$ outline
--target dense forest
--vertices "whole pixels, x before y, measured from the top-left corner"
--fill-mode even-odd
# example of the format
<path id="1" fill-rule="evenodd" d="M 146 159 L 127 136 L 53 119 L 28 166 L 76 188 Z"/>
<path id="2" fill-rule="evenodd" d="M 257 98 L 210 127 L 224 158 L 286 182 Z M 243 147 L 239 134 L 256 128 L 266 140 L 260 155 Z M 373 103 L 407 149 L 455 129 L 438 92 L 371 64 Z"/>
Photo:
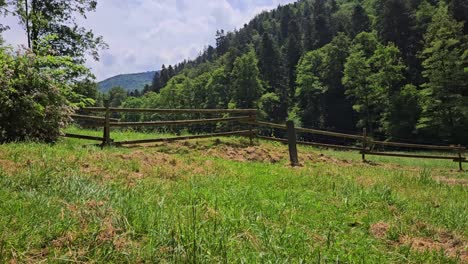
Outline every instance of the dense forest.
<path id="1" fill-rule="evenodd" d="M 216 47 L 208 46 L 196 59 L 164 67 L 154 77 L 152 85 L 146 87 L 143 94 L 125 94 L 117 89 L 111 92 L 118 95 L 113 104 L 128 107 L 181 108 L 257 108 L 261 110 L 262 118 L 269 121 L 280 122 L 290 119 L 305 127 L 357 133 L 365 127 L 372 136 L 392 140 L 435 143 L 468 143 L 468 74 L 466 70 L 468 59 L 467 41 L 468 25 L 468 2 L 461 0 L 390 0 L 386 1 L 366 0 L 302 0 L 258 15 L 241 29 L 230 32 L 219 30 L 216 34 Z M 129 119 L 136 120 L 146 118 L 132 115 Z"/>

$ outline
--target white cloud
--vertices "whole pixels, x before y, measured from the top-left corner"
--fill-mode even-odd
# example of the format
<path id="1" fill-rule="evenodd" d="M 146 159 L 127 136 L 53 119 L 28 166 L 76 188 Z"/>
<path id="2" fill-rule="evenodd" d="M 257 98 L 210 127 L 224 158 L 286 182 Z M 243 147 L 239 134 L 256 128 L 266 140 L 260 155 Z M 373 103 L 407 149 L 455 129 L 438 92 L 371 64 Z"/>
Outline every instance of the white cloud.
<path id="1" fill-rule="evenodd" d="M 101 58 L 100 62 L 87 61 L 99 80 L 118 74 L 145 71 L 159 69 L 162 64 L 173 64 L 187 58 L 194 58 L 206 45 L 214 45 L 215 33 L 217 29 L 233 30 L 235 28 L 240 28 L 258 13 L 263 10 L 269 10 L 279 5 L 294 2 L 294 0 L 99 0 L 96 12 L 88 15 L 88 19 L 82 23 L 88 28 L 92 28 L 97 35 L 102 35 L 111 48 L 101 52 Z M 25 43 L 23 31 L 18 27 L 15 19 L 7 18 L 5 24 L 11 25 L 12 29 L 4 34 L 5 39 L 12 44 Z"/>

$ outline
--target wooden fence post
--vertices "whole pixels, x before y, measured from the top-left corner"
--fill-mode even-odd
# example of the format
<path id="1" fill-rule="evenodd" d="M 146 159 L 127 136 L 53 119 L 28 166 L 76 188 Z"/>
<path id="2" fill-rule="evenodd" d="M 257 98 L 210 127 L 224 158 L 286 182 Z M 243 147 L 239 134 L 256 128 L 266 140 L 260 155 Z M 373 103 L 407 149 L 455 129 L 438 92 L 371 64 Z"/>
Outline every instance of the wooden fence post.
<path id="1" fill-rule="evenodd" d="M 294 166 L 299 166 L 298 154 L 297 149 L 297 137 L 296 132 L 293 121 L 289 121 L 285 124 L 287 124 L 287 128 L 288 142 L 291 165 L 291 166 L 296 167 Z"/>
<path id="2" fill-rule="evenodd" d="M 255 138 L 253 127 L 253 122 L 254 124 L 256 121 L 256 112 L 254 113 L 249 113 L 249 117 L 251 122 L 252 122 L 252 124 L 249 125 L 249 129 L 250 133 L 249 135 L 250 141 L 250 146 L 253 146 L 254 144 L 254 136 Z"/>
<path id="3" fill-rule="evenodd" d="M 459 146 L 458 144 L 459 149 L 458 149 L 459 165 L 459 170 L 462 171 L 463 171 L 462 160 L 462 151 L 463 151 L 460 144 Z"/>
<path id="4" fill-rule="evenodd" d="M 366 162 L 366 158 L 365 156 L 367 148 L 367 129 L 365 128 L 363 128 L 363 141 L 362 145 L 363 149 L 361 153 L 362 153 L 362 161 L 365 162 Z"/>
<path id="5" fill-rule="evenodd" d="M 110 103 L 108 99 L 106 99 L 104 100 L 105 112 L 104 133 L 103 138 L 103 147 L 105 146 L 109 146 L 111 145 L 110 132 Z"/>

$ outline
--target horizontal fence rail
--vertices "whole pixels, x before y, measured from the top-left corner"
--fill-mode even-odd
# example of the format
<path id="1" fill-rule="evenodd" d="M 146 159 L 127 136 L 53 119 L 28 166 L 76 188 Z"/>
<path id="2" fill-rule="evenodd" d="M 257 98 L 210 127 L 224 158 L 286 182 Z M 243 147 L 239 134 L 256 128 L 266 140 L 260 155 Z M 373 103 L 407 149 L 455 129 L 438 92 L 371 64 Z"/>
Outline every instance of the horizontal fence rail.
<path id="1" fill-rule="evenodd" d="M 98 137 L 92 136 L 82 135 L 67 133 L 64 136 L 68 138 L 84 139 L 87 140 L 102 141 L 105 139 L 102 137 Z"/>
<path id="2" fill-rule="evenodd" d="M 399 153 L 389 153 L 379 152 L 365 151 L 360 152 L 369 155 L 383 156 L 398 157 L 416 158 L 431 159 L 438 159 L 458 161 L 464 161 L 467 159 L 463 157 L 461 159 L 457 156 L 446 156 L 426 155 L 409 154 Z"/>
<path id="3" fill-rule="evenodd" d="M 70 116 L 72 119 L 88 121 L 95 122 L 100 122 L 104 123 L 106 119 L 105 117 L 101 117 L 93 116 L 81 115 L 75 114 Z M 121 121 L 118 119 L 112 118 L 108 119 L 113 122 L 117 122 Z"/>
<path id="4" fill-rule="evenodd" d="M 427 145 L 418 144 L 402 143 L 394 142 L 378 141 L 370 140 L 369 142 L 370 144 L 386 146 L 398 147 L 409 148 L 425 149 L 436 150 L 466 150 L 466 148 L 464 147 L 450 146 Z"/>
<path id="5" fill-rule="evenodd" d="M 341 133 L 325 131 L 321 130 L 310 129 L 306 128 L 297 127 L 295 128 L 297 132 L 306 133 L 310 133 L 314 134 L 321 135 L 336 137 L 351 139 L 362 139 L 365 137 L 358 135 L 353 135 Z M 259 126 L 263 126 L 273 128 L 286 130 L 287 129 L 286 125 L 282 125 L 273 123 L 258 121 L 257 122 L 253 122 L 251 123 Z"/>
<path id="6" fill-rule="evenodd" d="M 252 118 L 248 116 L 240 116 L 242 117 L 219 118 L 206 119 L 186 120 L 164 121 L 142 122 L 111 122 L 110 125 L 112 127 L 126 127 L 149 126 L 161 126 L 178 125 L 182 125 L 205 124 L 209 123 L 232 122 L 236 122 L 234 121 L 240 122 L 245 121 L 252 120 Z"/>
<path id="7" fill-rule="evenodd" d="M 152 109 L 130 108 L 109 108 L 108 110 L 111 112 L 139 113 L 149 113 L 174 114 L 189 113 L 210 114 L 210 113 L 215 114 L 229 113 L 236 114 L 256 114 L 258 110 L 254 109 Z M 106 112 L 106 107 L 86 107 L 81 110 L 92 112 Z"/>

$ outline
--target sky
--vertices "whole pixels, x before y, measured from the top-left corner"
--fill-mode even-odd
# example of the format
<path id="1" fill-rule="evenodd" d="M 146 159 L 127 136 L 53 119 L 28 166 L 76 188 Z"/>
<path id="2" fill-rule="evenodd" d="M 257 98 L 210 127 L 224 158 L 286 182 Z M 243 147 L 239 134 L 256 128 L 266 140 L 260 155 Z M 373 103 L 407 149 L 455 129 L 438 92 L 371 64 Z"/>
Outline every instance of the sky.
<path id="1" fill-rule="evenodd" d="M 98 81 L 120 74 L 159 70 L 162 64 L 174 64 L 189 58 L 195 58 L 204 47 L 215 44 L 215 34 L 217 29 L 223 29 L 228 32 L 241 27 L 261 11 L 273 9 L 278 6 L 293 2 L 296 0 L 98 0 L 98 6 L 96 12 L 88 13 L 88 18 L 81 23 L 85 27 L 93 30 L 96 35 L 102 35 L 110 48 L 100 52 L 100 61 L 88 60 L 87 64 L 96 76 Z M 24 33 L 16 18 L 6 17 L 2 23 L 10 26 L 10 30 L 6 31 L 3 36 L 7 43 L 14 45 L 26 44 Z"/>

